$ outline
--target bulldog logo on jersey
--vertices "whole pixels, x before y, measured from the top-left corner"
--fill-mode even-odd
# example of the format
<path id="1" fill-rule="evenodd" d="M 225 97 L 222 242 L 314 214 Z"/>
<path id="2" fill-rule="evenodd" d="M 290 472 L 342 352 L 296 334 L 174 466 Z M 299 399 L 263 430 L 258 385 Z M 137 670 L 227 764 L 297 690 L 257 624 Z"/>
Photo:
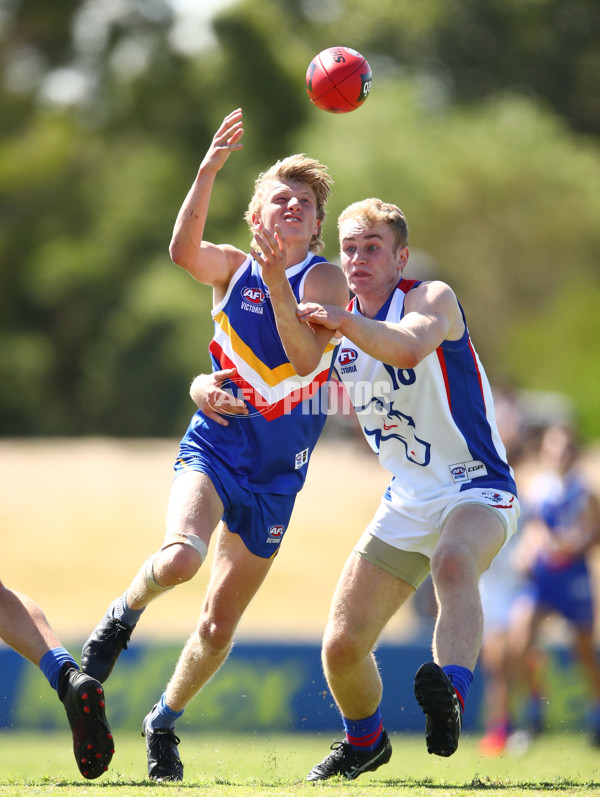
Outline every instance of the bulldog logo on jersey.
<path id="1" fill-rule="evenodd" d="M 383 442 L 393 439 L 401 441 L 405 447 L 407 459 L 415 464 L 426 467 L 430 462 L 431 450 L 431 445 L 417 437 L 415 433 L 416 428 L 413 418 L 392 408 L 394 403 L 378 397 L 374 397 L 364 406 L 355 408 L 357 413 L 369 412 L 376 416 L 378 420 L 374 420 L 375 428 L 370 429 L 364 424 L 364 432 L 367 438 L 372 435 L 375 449 L 378 453 Z"/>

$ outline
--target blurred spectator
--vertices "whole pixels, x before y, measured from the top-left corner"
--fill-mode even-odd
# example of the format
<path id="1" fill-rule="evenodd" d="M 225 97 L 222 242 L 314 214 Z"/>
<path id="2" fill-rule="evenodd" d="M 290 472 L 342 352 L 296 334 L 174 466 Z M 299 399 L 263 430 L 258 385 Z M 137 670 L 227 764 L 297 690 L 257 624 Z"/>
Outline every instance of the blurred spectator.
<path id="1" fill-rule="evenodd" d="M 509 625 L 512 605 L 522 584 L 522 574 L 515 568 L 514 555 L 520 533 L 518 532 L 494 559 L 491 566 L 483 575 L 480 581 L 480 589 L 484 619 L 484 631 L 480 662 L 484 677 L 484 714 L 485 732 L 480 743 L 481 752 L 485 755 L 497 755 L 503 751 L 513 728 L 511 716 L 511 665 L 509 651 Z M 532 426 L 526 426 L 526 416 L 517 393 L 511 390 L 494 390 L 494 397 L 498 429 L 506 449 L 508 462 L 515 471 L 517 487 L 520 491 L 519 467 L 530 446 Z"/>
<path id="2" fill-rule="evenodd" d="M 600 664 L 594 646 L 593 631 L 595 618 L 591 579 L 586 556 L 600 538 L 600 503 L 589 487 L 578 466 L 579 448 L 572 427 L 562 424 L 553 424 L 545 430 L 540 443 L 540 471 L 532 479 L 522 500 L 525 520 L 515 552 L 515 559 L 525 577 L 525 583 L 511 613 L 510 645 L 516 682 L 524 683 L 528 670 L 528 659 L 544 619 L 551 614 L 561 615 L 572 629 L 574 650 L 582 665 L 588 680 L 591 695 L 590 728 L 593 743 L 600 747 Z M 539 725 L 542 721 L 540 702 L 538 712 L 528 719 Z"/>
<path id="3" fill-rule="evenodd" d="M 481 752 L 485 755 L 497 755 L 502 752 L 513 729 L 511 706 L 511 664 L 508 645 L 511 609 L 522 582 L 522 577 L 515 568 L 514 553 L 518 540 L 518 531 L 496 558 L 491 567 L 482 577 L 480 587 L 484 617 L 484 633 L 481 654 L 481 663 L 485 680 L 484 689 L 484 704 L 485 732 L 480 743 Z"/>

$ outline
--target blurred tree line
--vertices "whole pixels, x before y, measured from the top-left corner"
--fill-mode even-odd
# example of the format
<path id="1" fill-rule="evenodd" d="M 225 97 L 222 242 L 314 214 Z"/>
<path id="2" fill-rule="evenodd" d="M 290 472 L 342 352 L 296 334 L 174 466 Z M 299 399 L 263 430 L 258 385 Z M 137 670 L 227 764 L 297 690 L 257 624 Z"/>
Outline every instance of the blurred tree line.
<path id="1" fill-rule="evenodd" d="M 206 238 L 247 248 L 250 238 L 242 218 L 257 174 L 278 158 L 301 150 L 328 163 L 335 180 L 325 238 L 330 259 L 337 260 L 335 216 L 349 202 L 374 194 L 403 206 L 411 232 L 411 274 L 450 281 L 465 308 L 474 340 L 493 384 L 564 393 L 572 397 L 585 435 L 600 436 L 597 341 L 600 337 L 600 161 L 600 6 L 596 0 L 383 0 L 242 0 L 222 8 L 209 27 L 163 0 L 108 3 L 103 0 L 0 0 L 0 424 L 0 435 L 180 435 L 193 410 L 186 388 L 195 374 L 209 367 L 211 291 L 171 264 L 167 250 L 175 217 L 215 129 L 225 114 L 241 105 L 245 113 L 244 149 L 230 157 L 214 189 Z M 323 113 L 309 104 L 304 88 L 305 69 L 315 53 L 334 44 L 352 46 L 367 56 L 374 74 L 373 91 L 364 107 L 344 117 Z"/>

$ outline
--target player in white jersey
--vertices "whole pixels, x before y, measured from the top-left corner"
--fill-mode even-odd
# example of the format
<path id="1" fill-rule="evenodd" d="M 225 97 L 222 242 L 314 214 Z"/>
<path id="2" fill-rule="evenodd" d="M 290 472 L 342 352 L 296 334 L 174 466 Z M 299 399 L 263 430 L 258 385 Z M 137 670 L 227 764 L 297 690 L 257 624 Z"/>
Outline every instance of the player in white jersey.
<path id="1" fill-rule="evenodd" d="M 401 277 L 409 258 L 407 225 L 402 210 L 375 198 L 350 205 L 338 219 L 342 266 L 354 298 L 347 309 L 309 305 L 300 310 L 301 319 L 343 334 L 337 368 L 353 401 L 366 438 L 393 478 L 375 515 L 345 565 L 334 596 L 323 644 L 323 664 L 327 681 L 342 716 L 346 737 L 306 778 L 312 782 L 340 775 L 352 779 L 389 761 L 391 748 L 380 712 L 382 683 L 372 651 L 384 627 L 431 570 L 438 606 L 433 642 L 433 661 L 422 664 L 415 677 L 415 696 L 425 715 L 428 752 L 447 757 L 457 749 L 464 705 L 481 645 L 483 621 L 478 585 L 480 576 L 516 529 L 519 508 L 513 476 L 495 424 L 492 395 L 484 372 L 469 336 L 464 315 L 451 287 L 439 281 L 417 282 Z"/>
<path id="2" fill-rule="evenodd" d="M 164 694 L 143 721 L 150 779 L 182 781 L 183 769 L 174 728 L 186 705 L 226 660 L 240 618 L 269 571 L 288 524 L 297 492 L 301 489 L 310 456 L 327 414 L 302 413 L 302 403 L 311 399 L 328 378 L 336 350 L 329 330 L 305 325 L 297 318 L 298 300 L 328 301 L 343 308 L 349 297 L 342 270 L 317 255 L 322 247 L 321 229 L 332 180 L 322 164 L 301 154 L 283 159 L 258 177 L 246 217 L 254 238 L 255 250 L 249 254 L 231 245 L 215 245 L 204 240 L 204 228 L 214 180 L 232 152 L 241 148 L 243 129 L 241 109 L 230 113 L 217 131 L 177 217 L 170 249 L 171 258 L 197 281 L 212 287 L 215 333 L 210 349 L 216 372 L 229 375 L 233 402 L 241 416 L 232 421 L 227 434 L 215 413 L 196 413 L 181 443 L 168 510 L 165 543 L 144 564 L 123 596 L 115 600 L 84 646 L 81 667 L 102 682 L 107 679 L 147 604 L 166 591 L 194 577 L 204 560 L 213 531 L 219 526 L 210 581 L 198 624 L 184 648 Z"/>

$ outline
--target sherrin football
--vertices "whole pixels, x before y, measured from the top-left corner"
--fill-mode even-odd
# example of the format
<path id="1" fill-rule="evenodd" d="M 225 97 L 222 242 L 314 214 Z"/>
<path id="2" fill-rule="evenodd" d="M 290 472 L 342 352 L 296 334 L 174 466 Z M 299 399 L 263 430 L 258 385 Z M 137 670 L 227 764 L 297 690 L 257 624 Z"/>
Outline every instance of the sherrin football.
<path id="1" fill-rule="evenodd" d="M 311 102 L 321 109 L 333 113 L 345 113 L 356 110 L 365 102 L 371 89 L 372 77 L 370 66 L 364 57 L 354 49 L 343 47 L 331 47 L 322 51 L 311 61 L 306 74 L 306 89 Z"/>

